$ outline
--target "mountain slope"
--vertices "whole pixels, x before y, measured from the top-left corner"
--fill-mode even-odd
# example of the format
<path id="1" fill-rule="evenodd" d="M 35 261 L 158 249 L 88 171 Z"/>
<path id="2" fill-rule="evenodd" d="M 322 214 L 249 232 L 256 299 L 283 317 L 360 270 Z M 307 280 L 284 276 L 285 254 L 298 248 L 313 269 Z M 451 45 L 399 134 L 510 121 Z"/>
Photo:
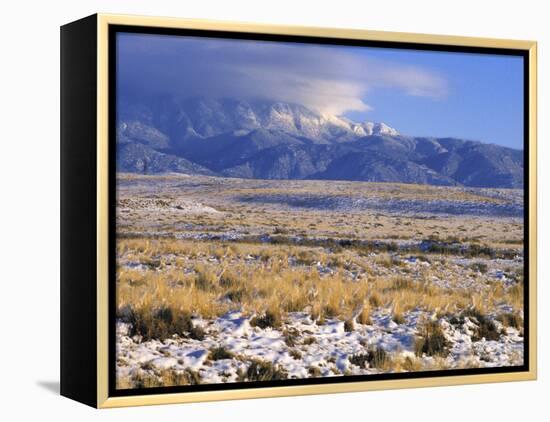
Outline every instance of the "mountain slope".
<path id="1" fill-rule="evenodd" d="M 208 169 L 183 158 L 172 155 L 159 152 L 143 144 L 129 142 L 117 148 L 117 171 L 122 172 L 153 174 L 155 173 L 176 172 L 186 174 L 216 175 L 215 173 Z"/>
<path id="2" fill-rule="evenodd" d="M 342 180 L 359 181 L 413 183 L 450 186 L 459 184 L 451 178 L 440 174 L 424 165 L 418 164 L 412 161 L 397 159 L 382 155 L 376 152 L 351 152 L 331 162 L 325 171 L 319 173 L 312 176 L 315 179 Z"/>
<path id="3" fill-rule="evenodd" d="M 443 175 L 451 177 L 463 185 L 476 187 L 495 186 L 518 188 L 523 187 L 524 168 L 523 163 L 523 151 L 487 144 L 468 142 L 450 138 L 440 140 L 440 144 L 445 147 L 447 151 L 429 156 L 422 162 Z"/>
<path id="4" fill-rule="evenodd" d="M 339 146 L 323 145 L 319 145 L 311 143 L 305 143 L 301 144 L 282 144 L 269 148 L 263 150 L 243 160 L 238 164 L 232 167 L 224 169 L 220 172 L 224 175 L 232 177 L 272 179 L 307 179 L 320 172 L 324 171 L 331 162 L 345 153 L 346 149 Z"/>
<path id="5" fill-rule="evenodd" d="M 117 167 L 120 171 L 158 173 L 173 171 L 191 174 L 216 174 L 232 177 L 278 179 L 304 179 L 308 178 L 490 187 L 519 188 L 523 186 L 523 151 L 477 142 L 453 138 L 433 138 L 404 136 L 384 123 L 354 122 L 344 117 L 327 115 L 297 104 L 263 101 L 240 101 L 228 99 L 182 98 L 170 96 L 159 96 L 141 102 L 120 99 L 117 126 Z"/>
<path id="6" fill-rule="evenodd" d="M 222 134 L 211 138 L 191 141 L 187 143 L 187 148 L 182 151 L 188 158 L 216 171 L 220 171 L 226 168 L 232 167 L 239 164 L 263 150 L 281 145 L 299 145 L 312 142 L 310 141 L 296 138 L 280 131 L 261 129 L 256 129 L 244 135 L 236 135 L 233 133 Z"/>

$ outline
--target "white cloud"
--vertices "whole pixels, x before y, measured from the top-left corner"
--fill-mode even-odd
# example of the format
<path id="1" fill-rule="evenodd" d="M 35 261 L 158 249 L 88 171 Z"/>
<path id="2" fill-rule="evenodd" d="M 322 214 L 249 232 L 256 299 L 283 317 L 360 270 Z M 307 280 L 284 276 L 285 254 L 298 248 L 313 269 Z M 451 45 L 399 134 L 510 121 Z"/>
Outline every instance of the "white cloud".
<path id="1" fill-rule="evenodd" d="M 367 103 L 369 91 L 390 88 L 399 90 L 405 95 L 421 96 L 437 99 L 447 95 L 447 82 L 442 76 L 428 69 L 394 62 L 373 59 L 359 49 L 303 44 L 142 35 L 123 35 L 119 42 L 120 79 L 123 92 L 142 93 L 172 93 L 190 96 L 199 95 L 245 99 L 261 98 L 298 103 L 332 114 L 341 114 L 348 111 L 367 111 L 372 107 Z"/>

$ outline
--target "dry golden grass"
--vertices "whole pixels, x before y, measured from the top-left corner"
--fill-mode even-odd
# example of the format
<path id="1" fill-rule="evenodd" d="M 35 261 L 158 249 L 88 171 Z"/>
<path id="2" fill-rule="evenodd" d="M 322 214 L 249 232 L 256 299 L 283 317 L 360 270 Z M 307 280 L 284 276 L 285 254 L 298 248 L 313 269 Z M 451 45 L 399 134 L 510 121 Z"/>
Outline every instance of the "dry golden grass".
<path id="1" fill-rule="evenodd" d="M 217 242 L 202 242 L 168 239 L 153 240 L 145 239 L 120 239 L 117 246 L 120 263 L 117 273 L 117 308 L 149 309 L 170 308 L 175 314 L 182 313 L 209 318 L 220 316 L 231 310 L 239 310 L 248 315 L 265 316 L 267 312 L 282 318 L 289 312 L 308 311 L 319 324 L 329 318 L 354 319 L 364 324 L 369 322 L 372 309 L 383 307 L 390 309 L 396 322 L 403 323 L 407 312 L 420 309 L 440 315 L 460 313 L 464 309 L 477 309 L 484 314 L 495 312 L 499 304 L 507 303 L 517 310 L 522 309 L 523 292 L 521 282 L 510 288 L 494 283 L 490 287 L 473 291 L 467 288 L 453 287 L 449 288 L 437 286 L 430 280 L 442 270 L 434 264 L 413 275 L 396 276 L 393 271 L 385 272 L 387 268 L 395 269 L 395 263 L 388 267 L 386 261 L 395 262 L 396 257 L 383 254 L 368 258 L 352 250 L 345 250 L 332 256 L 321 248 L 237 243 L 228 245 Z M 330 272 L 321 274 L 316 265 L 334 265 Z M 140 263 L 144 266 L 139 269 L 125 267 L 124 262 Z M 367 267 L 370 271 L 353 278 L 349 270 L 363 271 Z M 450 275 L 447 280 L 452 284 L 454 276 Z M 461 280 L 455 275 L 458 287 Z"/>

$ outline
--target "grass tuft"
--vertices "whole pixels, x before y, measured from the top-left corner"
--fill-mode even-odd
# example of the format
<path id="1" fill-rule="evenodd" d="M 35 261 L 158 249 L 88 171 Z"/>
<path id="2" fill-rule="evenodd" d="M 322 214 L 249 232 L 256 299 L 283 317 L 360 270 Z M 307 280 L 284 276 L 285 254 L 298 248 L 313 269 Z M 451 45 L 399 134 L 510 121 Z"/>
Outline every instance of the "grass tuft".
<path id="1" fill-rule="evenodd" d="M 322 375 L 321 369 L 319 367 L 315 366 L 310 366 L 308 369 L 308 374 L 312 377 L 316 378 L 317 377 L 321 377 Z"/>
<path id="2" fill-rule="evenodd" d="M 287 379 L 288 375 L 287 371 L 274 364 L 270 362 L 254 359 L 249 366 L 245 374 L 240 377 L 242 381 L 259 381 L 282 380 Z"/>
<path id="3" fill-rule="evenodd" d="M 382 368 L 386 366 L 389 361 L 389 357 L 386 351 L 382 347 L 378 346 L 376 348 L 364 353 L 355 354 L 349 357 L 348 359 L 352 364 L 364 369 L 368 367 L 373 368 Z"/>
<path id="4" fill-rule="evenodd" d="M 507 312 L 498 316 L 497 319 L 506 327 L 512 327 L 518 329 L 524 328 L 523 327 L 523 319 L 516 313 L 511 312 Z"/>
<path id="5" fill-rule="evenodd" d="M 497 327 L 494 321 L 477 309 L 474 308 L 466 310 L 462 315 L 474 320 L 472 321 L 478 326 L 471 339 L 475 341 L 479 341 L 484 338 L 487 340 L 500 340 L 500 332 Z"/>
<path id="6" fill-rule="evenodd" d="M 353 332 L 355 328 L 355 325 L 353 320 L 349 319 L 344 322 L 344 331 L 347 332 Z"/>
<path id="7" fill-rule="evenodd" d="M 212 349 L 210 349 L 208 358 L 214 361 L 226 359 L 231 359 L 235 356 L 234 355 L 233 353 L 222 346 L 219 346 Z"/>
<path id="8" fill-rule="evenodd" d="M 483 274 L 487 273 L 488 269 L 488 265 L 486 263 L 480 262 L 475 262 L 471 264 L 470 267 L 473 271 L 479 272 Z"/>
<path id="9" fill-rule="evenodd" d="M 189 369 L 183 371 L 167 370 L 160 371 L 157 373 L 152 373 L 149 371 L 137 371 L 127 379 L 117 379 L 117 384 L 121 389 L 129 388 L 133 389 L 150 388 L 170 386 L 192 385 L 196 385 L 200 384 L 200 377 L 198 372 Z"/>
<path id="10" fill-rule="evenodd" d="M 194 325 L 190 314 L 184 311 L 176 312 L 171 307 L 165 307 L 155 308 L 145 307 L 134 309 L 127 307 L 120 311 L 124 316 L 124 321 L 131 324 L 130 333 L 131 336 L 137 335 L 141 336 L 143 341 L 147 341 L 153 339 L 164 340 L 171 337 L 176 334 L 198 340 L 202 340 L 205 334 L 202 328 Z"/>
<path id="11" fill-rule="evenodd" d="M 269 327 L 272 328 L 279 328 L 282 324 L 280 312 L 272 310 L 267 310 L 263 315 L 252 318 L 250 322 L 251 326 L 260 328 L 264 329 Z"/>
<path id="12" fill-rule="evenodd" d="M 415 343 L 415 352 L 417 356 L 423 356 L 424 354 L 428 356 L 435 356 L 446 357 L 449 353 L 449 344 L 439 323 L 435 321 L 428 321 L 423 327 L 420 334 Z"/>

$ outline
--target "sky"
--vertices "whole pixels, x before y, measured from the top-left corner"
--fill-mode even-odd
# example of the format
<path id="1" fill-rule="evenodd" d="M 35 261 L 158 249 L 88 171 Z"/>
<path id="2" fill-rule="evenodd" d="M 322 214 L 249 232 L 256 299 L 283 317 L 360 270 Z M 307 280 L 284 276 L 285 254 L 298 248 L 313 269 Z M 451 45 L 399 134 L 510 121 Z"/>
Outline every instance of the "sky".
<path id="1" fill-rule="evenodd" d="M 327 114 L 342 115 L 356 121 L 384 122 L 398 130 L 401 134 L 415 136 L 458 137 L 521 149 L 523 145 L 523 62 L 521 57 L 513 56 L 364 47 L 340 46 L 165 35 L 118 33 L 117 38 L 117 95 L 147 97 L 151 95 L 166 94 L 247 100 L 260 99 L 298 103 Z"/>

